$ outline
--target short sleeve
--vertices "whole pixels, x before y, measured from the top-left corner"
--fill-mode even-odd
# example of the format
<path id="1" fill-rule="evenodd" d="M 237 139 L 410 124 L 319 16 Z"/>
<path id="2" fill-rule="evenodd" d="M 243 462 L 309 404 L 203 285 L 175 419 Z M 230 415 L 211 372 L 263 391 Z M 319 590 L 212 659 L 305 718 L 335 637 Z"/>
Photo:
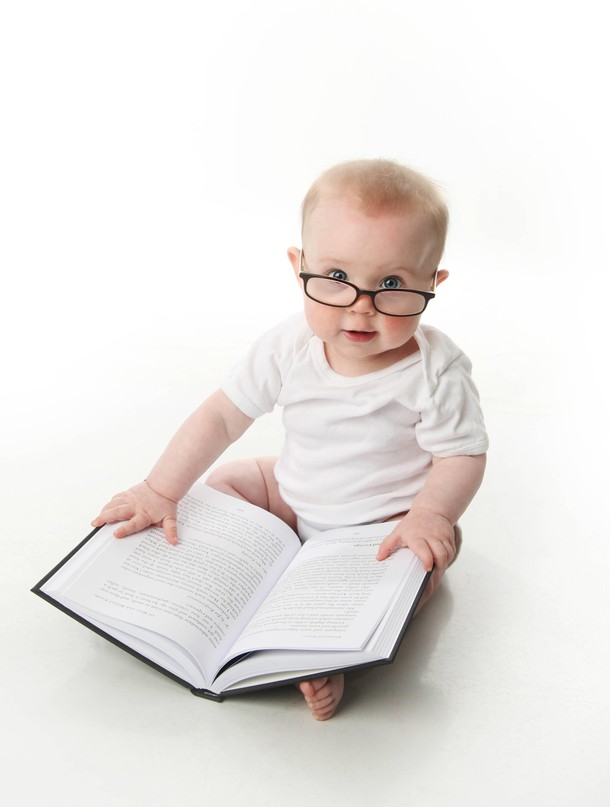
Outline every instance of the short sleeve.
<path id="1" fill-rule="evenodd" d="M 265 333 L 256 340 L 244 357 L 235 367 L 220 388 L 243 413 L 254 419 L 273 410 L 276 404 L 282 388 L 283 382 L 301 343 L 310 335 L 301 315 L 291 318 Z"/>
<path id="2" fill-rule="evenodd" d="M 450 363 L 438 377 L 434 390 L 423 405 L 420 422 L 415 427 L 416 438 L 421 448 L 434 456 L 445 457 L 464 455 L 478 455 L 486 452 L 489 444 L 478 392 L 471 376 L 471 362 L 462 352 Z"/>

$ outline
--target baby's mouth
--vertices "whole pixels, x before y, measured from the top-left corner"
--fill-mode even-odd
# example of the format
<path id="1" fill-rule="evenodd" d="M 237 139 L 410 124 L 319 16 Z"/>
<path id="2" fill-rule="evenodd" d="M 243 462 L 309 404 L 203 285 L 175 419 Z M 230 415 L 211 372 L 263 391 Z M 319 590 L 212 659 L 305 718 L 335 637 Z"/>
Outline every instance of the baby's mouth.
<path id="1" fill-rule="evenodd" d="M 368 342 L 372 340 L 375 335 L 375 331 L 367 331 L 347 330 L 347 329 L 342 332 L 348 340 L 352 342 Z"/>

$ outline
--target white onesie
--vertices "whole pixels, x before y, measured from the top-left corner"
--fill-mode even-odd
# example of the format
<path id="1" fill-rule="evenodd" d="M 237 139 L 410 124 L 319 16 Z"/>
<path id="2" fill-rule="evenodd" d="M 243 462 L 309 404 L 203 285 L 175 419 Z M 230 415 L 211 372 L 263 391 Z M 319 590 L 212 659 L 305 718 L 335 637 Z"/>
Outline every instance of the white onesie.
<path id="1" fill-rule="evenodd" d="M 414 335 L 420 351 L 380 371 L 353 377 L 342 376 L 333 371 L 326 360 L 323 343 L 310 329 L 302 313 L 280 324 L 258 339 L 221 388 L 246 416 L 255 418 L 282 405 L 286 439 L 275 470 L 281 496 L 297 515 L 299 535 L 304 541 L 317 531 L 336 527 L 383 521 L 409 509 L 413 499 L 422 488 L 434 457 L 481 454 L 487 450 L 488 442 L 477 391 L 471 378 L 471 362 L 445 334 L 430 326 L 420 325 Z"/>

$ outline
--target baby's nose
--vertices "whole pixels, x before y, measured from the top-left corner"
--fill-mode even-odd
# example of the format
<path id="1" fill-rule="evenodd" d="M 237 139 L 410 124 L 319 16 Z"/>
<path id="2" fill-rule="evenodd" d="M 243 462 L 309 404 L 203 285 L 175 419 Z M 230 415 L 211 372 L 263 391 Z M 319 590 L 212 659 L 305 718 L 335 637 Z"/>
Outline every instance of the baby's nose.
<path id="1" fill-rule="evenodd" d="M 374 306 L 372 296 L 365 294 L 360 294 L 356 300 L 349 308 L 357 313 L 370 313 L 374 314 L 376 310 Z"/>

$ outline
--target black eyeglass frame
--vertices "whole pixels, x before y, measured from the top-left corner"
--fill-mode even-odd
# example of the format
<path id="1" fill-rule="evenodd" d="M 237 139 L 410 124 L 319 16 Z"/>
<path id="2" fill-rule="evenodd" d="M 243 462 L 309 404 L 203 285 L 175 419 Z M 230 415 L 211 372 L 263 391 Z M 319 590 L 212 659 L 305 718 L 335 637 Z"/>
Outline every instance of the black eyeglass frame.
<path id="1" fill-rule="evenodd" d="M 376 311 L 386 316 L 397 317 L 405 317 L 420 316 L 425 310 L 428 304 L 436 295 L 435 291 L 438 268 L 435 272 L 433 283 L 433 291 L 427 291 L 411 289 L 379 289 L 374 291 L 370 290 L 361 289 L 351 282 L 334 278 L 324 275 L 315 274 L 302 271 L 304 263 L 303 251 L 302 250 L 300 255 L 299 278 L 303 279 L 304 287 L 304 292 L 307 297 L 320 304 L 331 307 L 348 308 L 354 305 L 361 296 L 365 295 L 370 297 Z M 348 304 L 339 304 L 323 302 L 310 295 L 307 290 L 307 285 L 309 280 L 315 278 L 329 280 L 351 287 L 356 293 L 355 298 Z M 383 311 L 378 308 L 375 300 L 376 296 L 385 292 L 417 294 L 424 299 L 423 308 L 418 313 L 404 314 L 393 314 Z"/>

